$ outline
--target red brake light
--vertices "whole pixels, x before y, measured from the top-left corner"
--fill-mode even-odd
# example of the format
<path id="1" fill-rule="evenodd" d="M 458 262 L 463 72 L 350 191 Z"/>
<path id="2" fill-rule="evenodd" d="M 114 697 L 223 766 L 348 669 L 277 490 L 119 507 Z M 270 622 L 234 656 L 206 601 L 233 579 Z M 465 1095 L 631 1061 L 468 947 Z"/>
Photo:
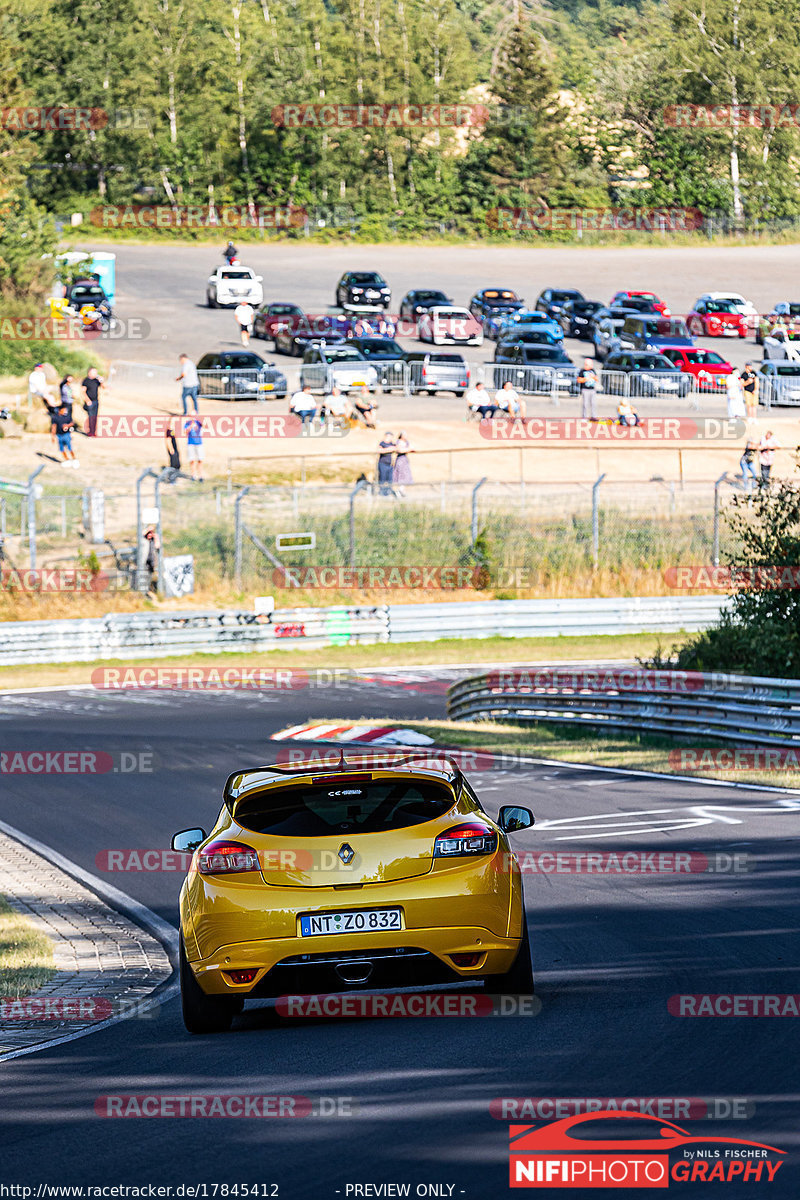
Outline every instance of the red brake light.
<path id="1" fill-rule="evenodd" d="M 497 835 L 493 830 L 479 823 L 470 823 L 457 826 L 437 836 L 434 846 L 434 857 L 448 857 L 481 855 L 494 853 L 497 847 Z"/>
<path id="2" fill-rule="evenodd" d="M 233 841 L 220 840 L 211 843 L 197 853 L 197 869 L 200 874 L 215 875 L 259 870 L 258 854 L 255 850 L 245 844 Z"/>

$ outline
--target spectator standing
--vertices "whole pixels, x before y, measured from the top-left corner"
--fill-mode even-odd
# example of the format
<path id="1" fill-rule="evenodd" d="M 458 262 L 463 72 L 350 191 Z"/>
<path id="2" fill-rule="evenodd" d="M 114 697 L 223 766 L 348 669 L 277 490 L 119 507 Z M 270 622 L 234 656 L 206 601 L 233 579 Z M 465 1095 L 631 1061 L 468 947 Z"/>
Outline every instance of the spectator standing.
<path id="1" fill-rule="evenodd" d="M 66 374 L 62 379 L 59 385 L 59 396 L 60 400 L 59 407 L 63 405 L 66 406 L 69 416 L 71 422 L 73 419 L 73 410 L 74 398 L 72 390 L 72 385 L 74 381 L 74 377 L 70 374 Z"/>
<path id="2" fill-rule="evenodd" d="M 740 378 L 743 390 L 747 421 L 754 421 L 758 414 L 758 378 L 753 368 L 752 362 L 747 362 Z"/>
<path id="3" fill-rule="evenodd" d="M 733 370 L 726 378 L 727 402 L 727 414 L 729 420 L 744 418 L 746 414 L 742 381 L 737 371 Z"/>
<path id="4" fill-rule="evenodd" d="M 48 386 L 43 363 L 37 363 L 29 375 L 28 380 L 29 397 L 41 399 L 49 410 L 53 410 L 54 406 L 53 399 Z"/>
<path id="5" fill-rule="evenodd" d="M 741 471 L 745 492 L 749 495 L 754 485 L 758 484 L 758 478 L 755 467 L 755 460 L 759 450 L 758 444 L 753 439 L 748 439 L 745 446 L 740 462 Z"/>
<path id="6" fill-rule="evenodd" d="M 105 385 L 96 368 L 90 367 L 82 383 L 85 398 L 83 406 L 87 414 L 86 434 L 90 437 L 95 437 L 99 407 L 99 400 L 101 388 Z"/>
<path id="7" fill-rule="evenodd" d="M 252 306 L 247 302 L 242 302 L 234 309 L 234 315 L 239 325 L 242 345 L 246 347 L 249 346 L 250 333 L 252 329 L 255 315 L 255 311 Z"/>
<path id="8" fill-rule="evenodd" d="M 167 426 L 165 437 L 166 447 L 168 458 L 168 466 L 172 472 L 180 471 L 181 465 L 180 455 L 175 433 L 174 423 L 170 421 Z M 171 481 L 174 481 L 174 474 Z"/>
<path id="9" fill-rule="evenodd" d="M 379 495 L 384 496 L 393 495 L 393 456 L 396 446 L 391 432 L 387 430 L 379 444 L 378 471 Z"/>
<path id="10" fill-rule="evenodd" d="M 144 536 L 147 548 L 145 563 L 146 568 L 150 575 L 150 581 L 148 587 L 148 592 L 153 593 L 157 590 L 158 568 L 158 559 L 161 549 L 157 531 L 154 525 L 150 525 L 146 530 Z"/>
<path id="11" fill-rule="evenodd" d="M 204 457 L 202 422 L 198 416 L 189 415 L 184 421 L 184 431 L 187 437 L 187 457 L 193 481 L 203 482 L 202 466 Z"/>
<path id="12" fill-rule="evenodd" d="M 405 433 L 402 429 L 398 434 L 395 446 L 396 452 L 392 476 L 395 487 L 395 494 L 405 498 L 405 486 L 414 483 L 408 456 L 413 450 Z"/>
<path id="13" fill-rule="evenodd" d="M 175 380 L 182 383 L 181 396 L 183 411 L 183 415 L 187 415 L 188 411 L 187 399 L 192 399 L 194 407 L 194 411 L 198 413 L 199 378 L 195 363 L 183 352 L 179 357 L 181 372 Z"/>
<path id="14" fill-rule="evenodd" d="M 315 398 L 308 387 L 306 385 L 292 395 L 290 403 L 290 410 L 301 419 L 303 426 L 310 425 L 317 414 L 317 403 Z"/>
<path id="15" fill-rule="evenodd" d="M 592 359 L 585 358 L 583 367 L 577 377 L 577 383 L 581 399 L 581 417 L 597 421 L 596 404 L 596 394 L 598 386 L 598 380 L 597 375 L 592 365 Z"/>
<path id="16" fill-rule="evenodd" d="M 775 438 L 771 430 L 767 430 L 765 434 L 761 439 L 759 447 L 760 459 L 761 482 L 762 486 L 768 486 L 770 482 L 771 470 L 774 463 L 775 451 L 780 448 L 780 444 Z"/>
<path id="17" fill-rule="evenodd" d="M 76 468 L 80 466 L 72 448 L 71 435 L 74 425 L 71 416 L 68 412 L 66 405 L 61 405 L 51 414 L 51 441 L 58 444 L 58 448 L 62 455 L 62 465 Z"/>

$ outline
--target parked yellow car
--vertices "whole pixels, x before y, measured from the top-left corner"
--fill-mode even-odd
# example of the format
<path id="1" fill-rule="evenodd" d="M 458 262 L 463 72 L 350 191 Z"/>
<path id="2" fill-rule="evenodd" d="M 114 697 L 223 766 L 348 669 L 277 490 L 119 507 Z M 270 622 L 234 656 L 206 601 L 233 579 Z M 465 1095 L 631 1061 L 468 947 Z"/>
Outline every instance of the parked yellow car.
<path id="1" fill-rule="evenodd" d="M 218 821 L 209 836 L 201 829 L 184 830 L 173 837 L 173 849 L 194 854 L 180 897 L 180 968 L 184 1023 L 191 1033 L 227 1030 L 247 998 L 462 981 L 485 981 L 490 992 L 532 993 L 533 979 L 521 876 L 506 835 L 534 824 L 530 810 L 516 806 L 502 807 L 496 822 L 489 817 L 457 765 L 413 754 L 389 766 L 375 767 L 353 761 L 326 768 L 310 763 L 249 769 L 229 776 Z"/>

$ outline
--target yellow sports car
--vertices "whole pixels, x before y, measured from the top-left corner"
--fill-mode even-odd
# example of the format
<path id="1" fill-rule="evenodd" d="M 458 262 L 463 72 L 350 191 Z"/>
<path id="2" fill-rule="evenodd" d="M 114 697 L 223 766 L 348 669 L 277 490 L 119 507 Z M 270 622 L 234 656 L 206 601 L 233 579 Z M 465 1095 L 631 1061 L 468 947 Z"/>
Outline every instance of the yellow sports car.
<path id="1" fill-rule="evenodd" d="M 210 835 L 197 828 L 174 835 L 172 849 L 194 854 L 180 897 L 180 972 L 184 1023 L 192 1034 L 227 1030 L 246 999 L 461 981 L 485 981 L 491 991 L 529 994 L 534 986 L 520 870 L 505 835 L 534 824 L 531 811 L 515 806 L 502 807 L 496 822 L 487 815 L 459 767 L 440 756 L 411 755 L 381 767 L 342 758 L 337 766 L 308 763 L 243 770 L 227 778 L 222 811 Z"/>

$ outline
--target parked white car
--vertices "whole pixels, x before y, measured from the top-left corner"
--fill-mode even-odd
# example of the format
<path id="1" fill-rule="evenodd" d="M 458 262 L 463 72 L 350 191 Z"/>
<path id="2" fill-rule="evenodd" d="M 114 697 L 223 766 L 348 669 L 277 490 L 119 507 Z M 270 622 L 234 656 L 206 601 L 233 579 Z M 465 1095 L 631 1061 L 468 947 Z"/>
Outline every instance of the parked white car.
<path id="1" fill-rule="evenodd" d="M 377 389 L 378 375 L 376 369 L 368 363 L 363 354 L 353 346 L 347 344 L 329 345 L 324 344 L 310 346 L 305 350 L 300 372 L 301 387 L 307 387 L 313 392 L 326 392 L 335 384 L 343 393 L 365 387 L 372 393 Z"/>
<path id="2" fill-rule="evenodd" d="M 754 329 L 758 319 L 758 311 L 754 305 L 741 294 L 732 292 L 714 292 L 704 294 L 698 299 L 703 302 L 710 301 L 728 301 L 734 306 L 735 310 L 746 317 L 748 326 Z"/>
<path id="3" fill-rule="evenodd" d="M 417 319 L 419 340 L 438 345 L 464 345 L 479 346 L 483 345 L 484 337 L 483 327 L 467 308 L 451 306 L 435 306 L 421 313 Z"/>
<path id="4" fill-rule="evenodd" d="M 235 306 L 247 300 L 253 307 L 261 306 L 263 298 L 262 276 L 256 274 L 252 269 L 238 265 L 229 266 L 221 265 L 210 275 L 207 283 L 206 298 L 207 306 L 211 308 L 223 306 Z"/>

